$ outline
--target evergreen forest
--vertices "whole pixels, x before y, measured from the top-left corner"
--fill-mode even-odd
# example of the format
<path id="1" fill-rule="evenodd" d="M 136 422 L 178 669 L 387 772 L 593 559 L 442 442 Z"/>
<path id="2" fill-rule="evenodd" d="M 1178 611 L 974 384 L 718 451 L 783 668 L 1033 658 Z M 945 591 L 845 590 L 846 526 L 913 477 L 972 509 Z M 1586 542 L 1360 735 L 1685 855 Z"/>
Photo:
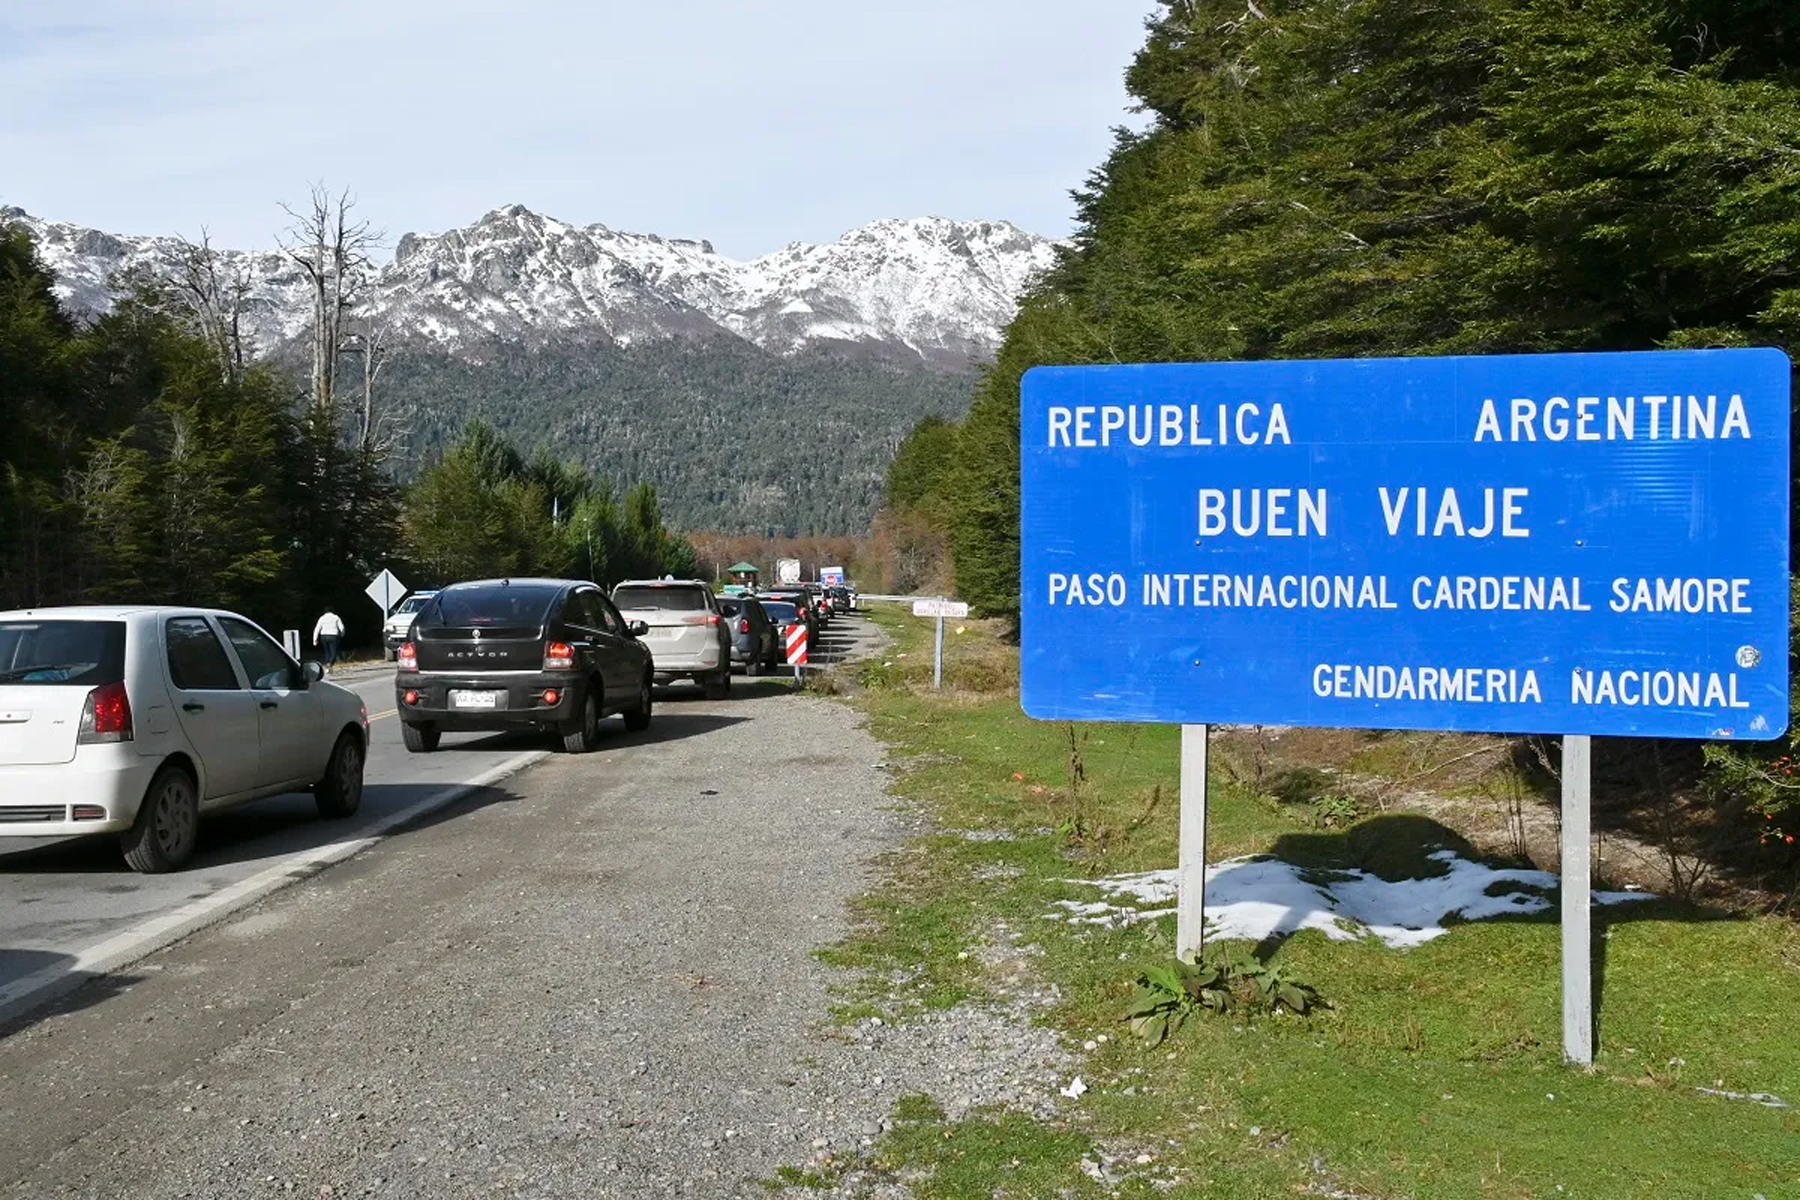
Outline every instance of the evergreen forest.
<path id="1" fill-rule="evenodd" d="M 737 338 L 719 336 L 623 346 L 594 342 L 485 348 L 476 359 L 413 351 L 396 353 L 383 370 L 385 392 L 407 414 L 412 458 L 429 463 L 476 416 L 524 447 L 542 445 L 600 475 L 655 485 L 669 521 L 681 528 L 767 536 L 850 535 L 866 531 L 881 494 L 884 470 L 909 427 L 925 416 L 959 416 L 968 406 L 974 375 L 812 349 L 785 358 Z"/>
<path id="2" fill-rule="evenodd" d="M 1146 123 L 1117 133 L 1112 151 L 1077 194 L 1078 222 L 1072 244 L 1024 303 L 961 425 L 921 424 L 898 455 L 877 529 L 911 529 L 925 562 L 934 543 L 948 554 L 959 593 L 993 616 L 1016 617 L 1019 605 L 1019 381 L 1036 364 L 1767 346 L 1794 352 L 1800 328 L 1800 9 L 1783 0 L 1304 0 L 1162 0 L 1125 79 Z M 1778 810 L 1794 804 L 1795 787 L 1770 763 L 1792 749 L 1778 742 L 1765 751 L 1709 747 L 1713 781 L 1736 801 Z"/>

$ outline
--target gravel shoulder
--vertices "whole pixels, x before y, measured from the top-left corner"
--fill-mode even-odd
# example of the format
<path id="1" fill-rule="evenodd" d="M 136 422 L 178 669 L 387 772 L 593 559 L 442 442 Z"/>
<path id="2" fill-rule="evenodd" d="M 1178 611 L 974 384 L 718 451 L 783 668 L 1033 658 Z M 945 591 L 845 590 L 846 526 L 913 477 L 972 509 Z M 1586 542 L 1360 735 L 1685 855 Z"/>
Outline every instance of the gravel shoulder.
<path id="1" fill-rule="evenodd" d="M 844 935 L 846 902 L 874 884 L 870 863 L 917 827 L 885 794 L 884 753 L 847 705 L 741 680 L 734 701 L 665 700 L 649 735 L 611 734 L 594 756 L 553 758 L 342 865 L 100 982 L 0 1041 L 0 1169 L 10 1195 L 99 1197 L 763 1195 L 777 1168 L 852 1155 L 877 1135 L 899 1096 L 926 1090 L 952 1103 L 1054 1094 L 1056 1063 L 1039 1038 L 988 1016 L 922 1022 L 911 1028 L 835 1026 L 827 1020 L 835 976 L 812 952 Z"/>

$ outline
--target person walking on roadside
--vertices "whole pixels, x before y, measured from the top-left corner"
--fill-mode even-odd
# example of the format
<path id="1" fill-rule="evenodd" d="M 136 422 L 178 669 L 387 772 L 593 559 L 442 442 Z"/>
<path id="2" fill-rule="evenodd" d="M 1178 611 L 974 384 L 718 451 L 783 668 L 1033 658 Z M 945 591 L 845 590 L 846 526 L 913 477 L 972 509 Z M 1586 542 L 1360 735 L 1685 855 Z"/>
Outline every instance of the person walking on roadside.
<path id="1" fill-rule="evenodd" d="M 337 660 L 344 630 L 343 621 L 328 607 L 316 623 L 313 633 L 313 644 L 319 649 L 325 674 L 329 674 Z"/>

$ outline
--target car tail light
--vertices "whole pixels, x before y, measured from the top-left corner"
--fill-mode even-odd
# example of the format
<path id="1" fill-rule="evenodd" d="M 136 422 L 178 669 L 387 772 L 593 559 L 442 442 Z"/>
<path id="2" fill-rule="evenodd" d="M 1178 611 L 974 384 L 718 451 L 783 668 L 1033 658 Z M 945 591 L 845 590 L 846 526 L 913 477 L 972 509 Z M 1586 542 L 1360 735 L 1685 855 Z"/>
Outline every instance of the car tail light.
<path id="1" fill-rule="evenodd" d="M 747 634 L 751 631 L 750 622 L 746 619 L 740 619 L 737 632 Z"/>
<path id="2" fill-rule="evenodd" d="M 556 689 L 545 689 L 542 694 L 543 703 L 548 706 L 554 706 L 560 701 L 560 692 Z"/>
<path id="3" fill-rule="evenodd" d="M 400 670 L 418 670 L 418 664 L 416 647 L 413 642 L 408 641 L 401 646 L 398 652 L 398 666 Z"/>
<path id="4" fill-rule="evenodd" d="M 693 625 L 718 626 L 721 622 L 721 617 L 716 613 L 694 614 L 683 619 L 685 624 Z"/>
<path id="5" fill-rule="evenodd" d="M 571 670 L 575 664 L 575 651 L 571 644 L 560 642 L 552 642 L 546 648 L 543 663 L 543 670 Z"/>
<path id="6" fill-rule="evenodd" d="M 123 681 L 96 687 L 87 696 L 81 716 L 78 731 L 78 744 L 112 743 L 132 740 L 134 736 L 132 713 Z"/>
<path id="7" fill-rule="evenodd" d="M 405 703 L 409 705 L 417 705 L 419 698 L 419 693 L 415 690 L 409 690 L 404 693 L 403 699 Z"/>
<path id="8" fill-rule="evenodd" d="M 72 819 L 77 821 L 86 820 L 102 820 L 106 818 L 107 813 L 105 808 L 97 805 L 74 805 L 72 811 Z"/>

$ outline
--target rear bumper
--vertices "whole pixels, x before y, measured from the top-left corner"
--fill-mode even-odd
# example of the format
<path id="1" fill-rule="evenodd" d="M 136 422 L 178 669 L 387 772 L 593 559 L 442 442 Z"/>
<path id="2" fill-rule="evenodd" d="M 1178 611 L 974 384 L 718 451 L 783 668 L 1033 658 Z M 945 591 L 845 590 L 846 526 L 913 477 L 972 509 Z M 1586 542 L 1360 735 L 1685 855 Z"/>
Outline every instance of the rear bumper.
<path id="1" fill-rule="evenodd" d="M 410 724 L 430 724 L 447 731 L 473 731 L 527 728 L 553 728 L 575 718 L 585 698 L 589 682 L 583 677 L 565 672 L 541 672 L 490 674 L 469 674 L 398 672 L 395 678 L 396 709 L 401 720 Z M 451 691 L 496 692 L 494 709 L 451 707 Z M 558 694 L 556 704 L 546 704 L 542 693 L 553 688 Z M 408 703 L 407 693 L 416 693 L 416 701 Z"/>
<path id="2" fill-rule="evenodd" d="M 0 836 L 37 838 L 123 831 L 129 829 L 161 761 L 138 754 L 131 743 L 80 747 L 72 762 L 41 766 L 0 766 Z M 106 812 L 103 818 L 72 820 L 75 806 L 95 806 Z"/>
<path id="3" fill-rule="evenodd" d="M 717 670 L 722 661 L 729 661 L 732 656 L 722 650 L 715 640 L 699 650 L 660 649 L 653 645 L 646 644 L 651 653 L 653 671 L 658 675 L 674 675 L 700 673 Z"/>

